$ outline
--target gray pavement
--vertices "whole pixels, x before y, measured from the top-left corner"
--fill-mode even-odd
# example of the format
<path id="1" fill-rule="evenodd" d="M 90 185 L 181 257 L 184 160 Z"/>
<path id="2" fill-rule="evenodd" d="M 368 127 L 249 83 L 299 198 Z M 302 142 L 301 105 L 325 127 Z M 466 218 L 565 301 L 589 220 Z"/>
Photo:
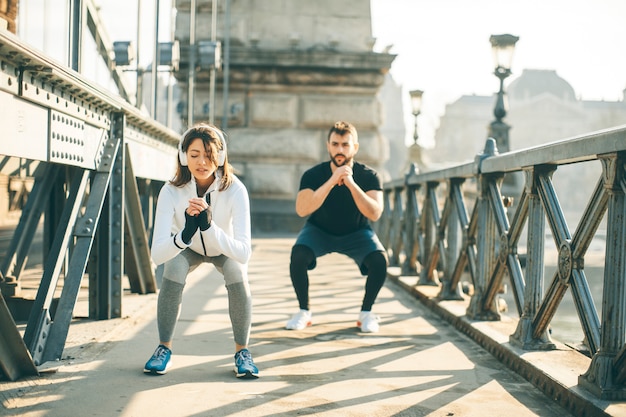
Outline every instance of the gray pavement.
<path id="1" fill-rule="evenodd" d="M 254 300 L 253 324 L 250 349 L 260 370 L 260 378 L 256 380 L 237 380 L 232 372 L 234 347 L 228 314 L 226 293 L 221 276 L 210 266 L 200 268 L 191 275 L 185 291 L 183 309 L 175 335 L 173 365 L 169 373 L 163 376 L 143 375 L 142 367 L 156 346 L 156 295 L 125 294 L 123 318 L 96 322 L 79 318 L 87 313 L 87 298 L 81 294 L 62 361 L 44 364 L 41 377 L 0 384 L 1 415 L 34 417 L 101 416 L 365 416 L 566 416 L 570 414 L 520 376 L 511 371 L 489 353 L 390 279 L 380 294 L 374 311 L 381 317 L 381 332 L 374 334 L 360 334 L 355 324 L 363 292 L 364 279 L 352 261 L 340 255 L 329 255 L 318 260 L 318 268 L 311 273 L 311 297 L 314 325 L 302 331 L 286 331 L 283 324 L 298 308 L 288 274 L 289 251 L 293 238 L 255 238 L 249 273 Z"/>

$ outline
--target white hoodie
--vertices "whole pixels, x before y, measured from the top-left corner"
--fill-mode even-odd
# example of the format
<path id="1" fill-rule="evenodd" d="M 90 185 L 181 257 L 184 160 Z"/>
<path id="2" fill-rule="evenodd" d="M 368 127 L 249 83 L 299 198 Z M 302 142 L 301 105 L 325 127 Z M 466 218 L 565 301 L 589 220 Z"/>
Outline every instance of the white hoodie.
<path id="1" fill-rule="evenodd" d="M 218 191 L 219 183 L 218 177 L 207 191 L 210 195 L 210 200 L 213 218 L 208 229 L 202 232 L 198 229 L 193 236 L 189 245 L 185 244 L 182 239 L 181 234 L 185 224 L 185 217 L 184 213 L 189 204 L 189 199 L 197 197 L 195 180 L 193 176 L 191 181 L 181 187 L 174 186 L 169 182 L 163 186 L 159 194 L 156 210 L 151 252 L 154 262 L 158 265 L 162 264 L 178 255 L 184 248 L 188 247 L 199 254 L 207 256 L 217 256 L 222 254 L 240 263 L 245 264 L 249 261 L 251 254 L 251 231 L 249 198 L 246 188 L 238 178 L 234 177 L 230 187 L 223 191 Z"/>

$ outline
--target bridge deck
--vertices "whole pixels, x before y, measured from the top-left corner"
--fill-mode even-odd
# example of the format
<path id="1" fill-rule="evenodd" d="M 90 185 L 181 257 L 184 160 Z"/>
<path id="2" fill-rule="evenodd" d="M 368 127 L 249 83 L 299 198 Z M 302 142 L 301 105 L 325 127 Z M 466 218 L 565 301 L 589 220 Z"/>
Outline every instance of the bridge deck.
<path id="1" fill-rule="evenodd" d="M 289 251 L 293 237 L 260 237 L 254 239 L 254 250 L 249 272 L 254 301 L 251 349 L 261 373 L 261 379 L 240 381 L 232 373 L 232 340 L 225 289 L 221 277 L 212 267 L 200 268 L 191 275 L 185 292 L 183 309 L 175 337 L 173 367 L 166 376 L 144 376 L 142 366 L 156 346 L 156 295 L 125 294 L 123 318 L 97 322 L 77 318 L 71 326 L 62 362 L 43 364 L 41 377 L 0 383 L 0 397 L 3 406 L 2 415 L 55 416 L 283 416 L 304 415 L 327 416 L 563 416 L 569 413 L 445 320 L 390 279 L 381 291 L 375 310 L 382 318 L 381 333 L 363 334 L 354 326 L 365 283 L 352 261 L 337 254 L 319 259 L 318 268 L 311 273 L 311 295 L 314 325 L 300 332 L 284 331 L 284 323 L 297 307 L 288 274 Z M 495 342 L 509 330 L 514 323 L 501 322 L 478 331 Z M 614 403 L 595 403 L 609 415 L 625 415 L 626 406 Z M 75 313 L 79 316 L 87 311 L 87 298 L 81 292 Z M 577 371 L 578 363 L 568 363 L 569 373 Z M 557 381 L 564 374 L 551 376 Z"/>

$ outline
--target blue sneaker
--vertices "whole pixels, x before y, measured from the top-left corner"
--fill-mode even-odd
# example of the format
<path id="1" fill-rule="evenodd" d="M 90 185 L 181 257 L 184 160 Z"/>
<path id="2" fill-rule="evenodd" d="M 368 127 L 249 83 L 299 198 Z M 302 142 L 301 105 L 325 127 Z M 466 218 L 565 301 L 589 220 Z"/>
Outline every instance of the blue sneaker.
<path id="1" fill-rule="evenodd" d="M 144 367 L 144 373 L 157 374 L 162 375 L 166 373 L 172 363 L 171 358 L 172 353 L 170 349 L 163 345 L 159 345 L 155 351 L 152 356 L 147 362 Z"/>
<path id="2" fill-rule="evenodd" d="M 234 370 L 237 378 L 258 378 L 258 369 L 255 364 L 249 351 L 244 348 L 237 352 L 234 357 L 235 359 L 235 365 Z"/>

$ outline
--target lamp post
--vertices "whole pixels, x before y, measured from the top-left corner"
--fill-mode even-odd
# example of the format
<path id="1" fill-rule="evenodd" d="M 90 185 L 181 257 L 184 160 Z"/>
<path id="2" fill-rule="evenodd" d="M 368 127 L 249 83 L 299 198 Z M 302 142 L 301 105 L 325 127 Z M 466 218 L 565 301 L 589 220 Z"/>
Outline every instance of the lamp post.
<path id="1" fill-rule="evenodd" d="M 489 137 L 493 138 L 496 142 L 497 147 L 500 152 L 507 152 L 510 150 L 509 137 L 510 126 L 501 120 L 506 116 L 507 105 L 505 101 L 504 80 L 511 75 L 511 66 L 514 49 L 519 37 L 508 34 L 501 35 L 492 35 L 490 38 L 495 65 L 494 75 L 500 80 L 500 85 L 494 110 L 495 120 L 489 125 Z"/>
<path id="2" fill-rule="evenodd" d="M 414 117 L 414 121 L 413 144 L 409 148 L 409 164 L 413 164 L 417 168 L 423 168 L 422 153 L 421 147 L 418 143 L 418 124 L 417 119 L 421 111 L 422 100 L 423 90 L 413 90 L 409 92 L 411 100 L 412 114 Z"/>
<path id="3" fill-rule="evenodd" d="M 413 133 L 414 144 L 417 144 L 418 137 L 417 122 L 417 118 L 419 115 L 421 110 L 423 90 L 413 90 L 409 92 L 411 100 L 412 113 L 414 117 L 414 135 Z"/>

